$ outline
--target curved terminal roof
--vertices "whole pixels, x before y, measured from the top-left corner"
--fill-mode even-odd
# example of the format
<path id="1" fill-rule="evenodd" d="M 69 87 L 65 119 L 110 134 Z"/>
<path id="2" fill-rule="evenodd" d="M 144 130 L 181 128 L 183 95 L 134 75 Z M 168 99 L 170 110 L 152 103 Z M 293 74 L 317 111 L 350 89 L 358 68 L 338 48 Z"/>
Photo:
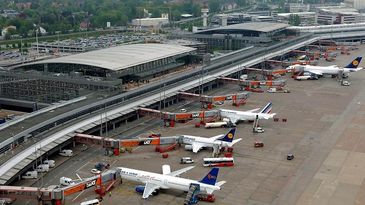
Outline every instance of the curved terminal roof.
<path id="1" fill-rule="evenodd" d="M 279 23 L 265 22 L 252 22 L 248 23 L 235 24 L 227 26 L 210 29 L 204 30 L 197 32 L 198 34 L 209 33 L 217 33 L 235 30 L 236 31 L 245 31 L 262 32 L 267 33 L 265 32 L 270 32 L 278 30 L 283 29 L 289 26 L 288 24 Z"/>
<path id="2" fill-rule="evenodd" d="M 183 46 L 164 44 L 132 44 L 130 45 L 126 45 L 104 49 L 73 55 L 39 61 L 34 63 L 24 64 L 16 67 L 21 67 L 29 65 L 44 64 L 75 64 L 86 65 L 103 68 L 108 70 L 117 71 L 134 66 L 157 60 L 166 58 L 181 54 L 188 53 L 197 49 L 188 47 Z"/>

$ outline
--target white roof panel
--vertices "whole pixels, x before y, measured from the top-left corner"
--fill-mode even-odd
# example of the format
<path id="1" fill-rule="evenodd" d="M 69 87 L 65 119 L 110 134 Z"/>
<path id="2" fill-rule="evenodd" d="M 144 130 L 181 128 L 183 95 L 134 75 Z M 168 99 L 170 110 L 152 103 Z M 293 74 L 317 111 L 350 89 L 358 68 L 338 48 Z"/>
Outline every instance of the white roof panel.
<path id="1" fill-rule="evenodd" d="M 282 23 L 264 22 L 248 22 L 250 23 L 245 23 L 235 24 L 227 26 L 210 29 L 204 30 L 202 30 L 196 33 L 203 33 L 208 31 L 221 30 L 245 30 L 261 32 L 271 32 L 279 29 L 283 29 L 289 26 L 290 25 Z"/>
<path id="2" fill-rule="evenodd" d="M 34 63 L 26 64 L 29 65 L 35 64 L 58 63 L 87 65 L 104 68 L 110 70 L 117 71 L 134 66 L 157 60 L 173 56 L 190 52 L 196 50 L 195 48 L 185 47 L 186 46 L 163 44 L 152 43 L 150 44 L 136 44 L 126 45 L 104 49 L 73 55 L 39 61 Z"/>

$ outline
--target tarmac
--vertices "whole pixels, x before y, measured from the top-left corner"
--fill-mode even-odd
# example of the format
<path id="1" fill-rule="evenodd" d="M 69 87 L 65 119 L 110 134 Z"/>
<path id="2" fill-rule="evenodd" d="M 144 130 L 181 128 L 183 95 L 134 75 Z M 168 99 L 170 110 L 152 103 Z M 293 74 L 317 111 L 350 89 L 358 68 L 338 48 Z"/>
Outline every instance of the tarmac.
<path id="1" fill-rule="evenodd" d="M 352 73 L 349 78 L 350 86 L 341 86 L 336 78 L 327 77 L 312 81 L 296 81 L 287 76 L 287 86 L 292 93 L 252 93 L 246 104 L 239 107 L 234 107 L 228 102 L 219 107 L 238 110 L 247 110 L 264 106 L 270 100 L 273 104 L 273 111 L 280 121 L 266 120 L 260 120 L 260 126 L 266 131 L 260 134 L 252 133 L 252 123 L 241 123 L 237 125 L 236 138 L 244 139 L 234 146 L 234 153 L 235 167 L 221 167 L 218 179 L 228 181 L 223 185 L 222 190 L 214 192 L 216 199 L 215 204 L 223 205 L 250 204 L 254 205 L 283 204 L 332 204 L 356 205 L 365 204 L 365 148 L 365 113 L 365 70 L 356 73 Z M 76 179 L 76 172 L 82 177 L 92 176 L 90 171 L 97 162 L 104 161 L 110 163 L 112 167 L 126 167 L 161 173 L 161 165 L 170 164 L 173 171 L 189 165 L 179 165 L 180 157 L 191 157 L 195 162 L 195 168 L 180 177 L 201 180 L 211 169 L 202 166 L 203 158 L 211 156 L 211 150 L 202 150 L 197 154 L 187 151 L 182 147 L 170 152 L 168 159 L 162 159 L 161 154 L 154 151 L 155 146 L 142 146 L 134 149 L 132 153 L 123 153 L 119 156 L 107 157 L 103 155 L 103 150 L 96 147 L 89 147 L 87 151 L 78 152 L 77 156 L 66 160 L 59 157 L 55 159 L 65 161 L 43 177 L 43 186 L 58 184 L 59 177 L 64 176 Z M 161 190 L 159 195 L 143 200 L 141 195 L 134 191 L 136 183 L 124 180 L 122 184 L 115 185 L 111 195 L 105 195 L 102 204 L 144 204 L 148 205 L 163 204 L 174 205 L 183 203 L 186 193 L 174 190 Z M 194 122 L 176 124 L 173 128 L 163 127 L 161 123 L 149 117 L 144 117 L 132 124 L 135 128 L 125 127 L 118 134 L 127 136 L 140 135 L 142 129 L 146 133 L 158 132 L 165 136 L 184 134 L 209 137 L 228 132 L 227 128 L 206 129 L 194 127 Z M 341 66 L 346 65 L 354 58 L 363 54 L 365 50 L 365 45 L 358 50 L 351 51 L 351 55 L 338 55 L 336 62 L 326 62 L 321 58 L 319 65 L 337 64 Z M 66 204 L 79 204 L 83 201 L 97 197 L 92 189 L 67 197 Z M 239 87 L 234 85 L 226 85 L 220 88 L 203 94 L 215 95 L 239 92 Z M 190 111 L 199 110 L 199 103 L 192 103 L 188 105 L 186 101 L 183 105 L 178 105 L 168 108 L 177 110 L 182 107 Z M 261 148 L 254 148 L 255 141 L 262 141 L 265 145 Z M 292 154 L 296 157 L 289 162 L 286 158 L 286 154 Z M 154 122 L 157 126 L 148 126 Z M 199 204 L 208 204 L 208 202 L 199 202 Z M 40 185 L 37 181 L 34 186 Z M 363 61 L 360 66 L 365 65 Z"/>

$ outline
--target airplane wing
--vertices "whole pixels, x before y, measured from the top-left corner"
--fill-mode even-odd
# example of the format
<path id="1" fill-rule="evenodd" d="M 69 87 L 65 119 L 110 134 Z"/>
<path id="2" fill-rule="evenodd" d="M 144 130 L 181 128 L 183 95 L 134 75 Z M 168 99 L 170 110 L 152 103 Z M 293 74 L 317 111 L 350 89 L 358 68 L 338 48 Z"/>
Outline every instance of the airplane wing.
<path id="1" fill-rule="evenodd" d="M 236 139 L 231 142 L 230 145 L 232 146 L 238 142 L 242 140 L 242 138 L 238 139 Z"/>
<path id="2" fill-rule="evenodd" d="M 192 146 L 192 151 L 195 153 L 197 153 L 200 149 L 204 147 L 205 145 L 201 143 L 193 143 L 191 144 Z"/>
<path id="3" fill-rule="evenodd" d="M 217 135 L 209 138 L 210 139 L 213 141 L 214 141 L 224 136 L 224 134 L 219 134 L 221 135 Z"/>
<path id="4" fill-rule="evenodd" d="M 221 187 L 222 185 L 226 183 L 226 181 L 220 181 L 216 183 L 215 186 L 217 186 Z"/>
<path id="5" fill-rule="evenodd" d="M 276 114 L 277 113 L 272 113 L 270 114 L 265 114 L 263 117 L 263 118 L 268 120 L 269 119 L 273 118 Z"/>
<path id="6" fill-rule="evenodd" d="M 308 70 L 307 72 L 317 75 L 323 75 L 323 72 L 316 70 Z"/>
<path id="7" fill-rule="evenodd" d="M 145 199 L 147 199 L 155 190 L 160 188 L 161 187 L 157 185 L 152 183 L 147 182 L 145 186 L 142 198 Z"/>
<path id="8" fill-rule="evenodd" d="M 230 117 L 230 119 L 229 117 L 230 121 L 234 124 L 238 124 L 237 123 L 239 120 L 239 118 Z"/>
<path id="9" fill-rule="evenodd" d="M 179 170 L 177 170 L 166 175 L 173 176 L 178 176 L 186 172 L 195 167 L 196 166 L 190 166 Z"/>

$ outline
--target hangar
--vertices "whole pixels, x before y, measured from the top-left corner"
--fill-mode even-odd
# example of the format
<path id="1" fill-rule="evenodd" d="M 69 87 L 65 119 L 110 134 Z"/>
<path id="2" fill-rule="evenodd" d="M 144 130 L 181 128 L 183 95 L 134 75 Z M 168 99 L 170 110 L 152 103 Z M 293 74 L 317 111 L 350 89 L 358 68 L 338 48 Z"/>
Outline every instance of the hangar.
<path id="1" fill-rule="evenodd" d="M 53 73 L 71 74 L 85 76 L 92 76 L 104 78 L 131 78 L 142 79 L 150 77 L 156 74 L 166 72 L 171 69 L 173 69 L 186 64 L 191 60 L 191 56 L 195 54 L 196 49 L 189 47 L 177 45 L 161 44 L 136 44 L 126 45 L 104 49 L 73 55 L 39 61 L 20 65 L 12 68 L 18 70 L 34 70 Z"/>

